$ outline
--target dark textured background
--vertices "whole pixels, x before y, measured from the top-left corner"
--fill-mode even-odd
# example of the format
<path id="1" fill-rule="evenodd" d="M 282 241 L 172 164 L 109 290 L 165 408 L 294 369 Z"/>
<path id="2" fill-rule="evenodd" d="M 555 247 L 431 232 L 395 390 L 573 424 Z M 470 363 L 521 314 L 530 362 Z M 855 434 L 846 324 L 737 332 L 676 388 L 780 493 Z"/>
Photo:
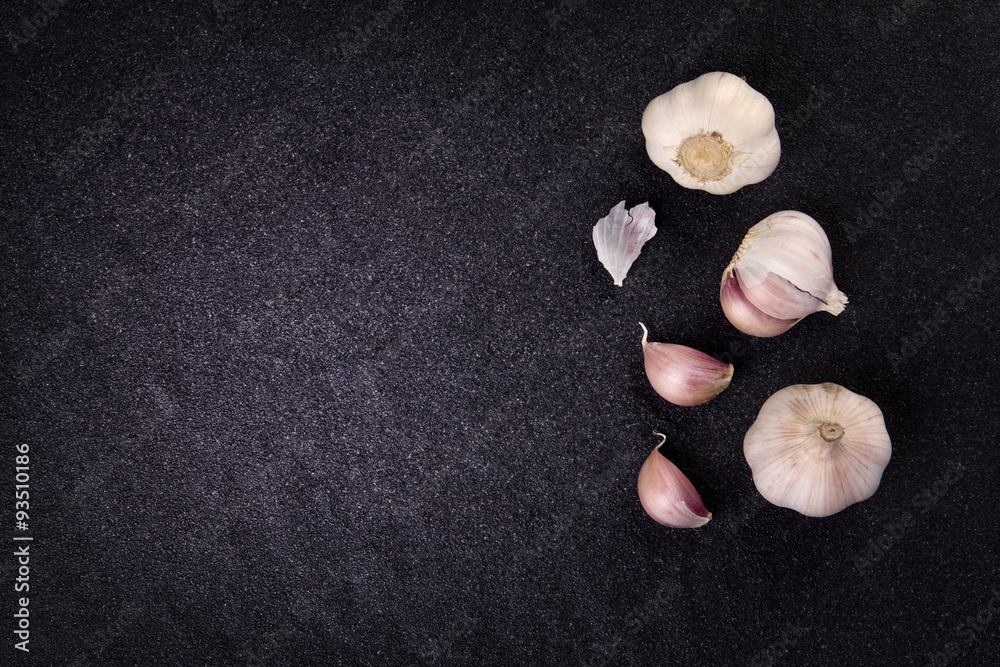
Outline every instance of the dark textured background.
<path id="1" fill-rule="evenodd" d="M 14 557 L 3 557 L 2 664 L 66 665 L 481 664 L 991 664 L 1000 650 L 997 292 L 1000 287 L 998 100 L 1000 13 L 993 2 L 783 3 L 540 3 L 479 7 L 388 0 L 347 5 L 306 2 L 113 3 L 72 1 L 5 4 L 0 20 L 2 274 L 4 554 L 11 552 L 14 444 L 31 445 L 31 654 L 12 649 Z M 835 381 L 878 402 L 894 442 L 893 456 L 877 495 L 828 519 L 810 519 L 765 503 L 755 491 L 740 443 L 764 399 L 786 384 Z M 713 69 L 735 72 L 772 100 L 784 151 L 770 179 L 723 198 L 681 188 L 647 159 L 638 121 L 649 99 Z M 721 272 L 749 226 L 781 208 L 803 210 L 823 223 L 832 242 L 837 283 L 851 298 L 843 316 L 816 314 L 777 339 L 753 340 L 728 325 L 716 301 Z M 639 320 L 659 339 L 687 344 L 734 361 L 734 385 L 708 405 L 681 410 L 660 400 L 648 386 L 641 364 Z M 653 430 L 668 434 L 665 450 L 697 486 L 715 518 L 699 530 L 669 530 L 646 518 L 635 495 L 635 473 L 657 440 Z M 654 206 L 659 230 L 619 289 L 596 260 L 590 228 L 621 199 Z"/>

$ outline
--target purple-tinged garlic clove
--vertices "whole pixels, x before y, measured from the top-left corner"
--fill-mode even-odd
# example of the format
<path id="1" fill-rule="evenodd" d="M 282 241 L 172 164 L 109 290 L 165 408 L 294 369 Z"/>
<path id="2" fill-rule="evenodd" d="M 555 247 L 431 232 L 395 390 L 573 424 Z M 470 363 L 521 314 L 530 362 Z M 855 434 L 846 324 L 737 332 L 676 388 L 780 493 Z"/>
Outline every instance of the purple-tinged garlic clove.
<path id="1" fill-rule="evenodd" d="M 695 406 L 709 401 L 729 386 L 734 370 L 733 366 L 722 362 L 702 352 L 683 345 L 647 341 L 648 332 L 644 324 L 640 323 L 643 331 L 642 343 L 645 369 L 649 381 L 656 393 L 666 400 L 678 406 Z"/>
<path id="2" fill-rule="evenodd" d="M 703 502 L 693 485 L 683 473 L 659 451 L 667 436 L 658 433 L 663 439 L 651 453 L 642 466 L 638 475 L 637 486 L 640 502 L 648 515 L 662 525 L 679 528 L 696 528 L 708 523 L 712 515 L 705 507 Z"/>
<path id="3" fill-rule="evenodd" d="M 795 319 L 790 320 L 775 318 L 761 311 L 748 300 L 732 270 L 727 270 L 724 276 L 720 290 L 720 300 L 723 311 L 730 323 L 742 332 L 759 337 L 772 337 L 785 332 L 799 320 Z"/>

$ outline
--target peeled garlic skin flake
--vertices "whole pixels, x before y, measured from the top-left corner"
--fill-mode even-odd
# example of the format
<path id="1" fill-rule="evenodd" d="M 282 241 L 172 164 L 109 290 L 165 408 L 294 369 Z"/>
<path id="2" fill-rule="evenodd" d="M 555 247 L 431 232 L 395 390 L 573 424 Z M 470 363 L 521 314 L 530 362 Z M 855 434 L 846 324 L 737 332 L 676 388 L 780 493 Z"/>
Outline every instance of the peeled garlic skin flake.
<path id="1" fill-rule="evenodd" d="M 645 242 L 652 238 L 658 232 L 654 223 L 655 213 L 647 202 L 636 206 L 626 212 L 624 200 L 610 210 L 609 215 L 599 220 L 593 229 L 593 238 L 599 260 L 612 276 L 616 286 L 623 287 L 623 281 Z"/>
<path id="2" fill-rule="evenodd" d="M 879 486 L 883 472 L 891 457 L 891 443 L 881 411 L 873 401 L 832 382 L 814 385 L 793 385 L 780 390 L 766 400 L 744 440 L 744 455 L 752 471 L 754 484 L 763 497 L 773 504 L 795 510 L 807 516 L 818 517 L 828 516 L 872 496 Z"/>

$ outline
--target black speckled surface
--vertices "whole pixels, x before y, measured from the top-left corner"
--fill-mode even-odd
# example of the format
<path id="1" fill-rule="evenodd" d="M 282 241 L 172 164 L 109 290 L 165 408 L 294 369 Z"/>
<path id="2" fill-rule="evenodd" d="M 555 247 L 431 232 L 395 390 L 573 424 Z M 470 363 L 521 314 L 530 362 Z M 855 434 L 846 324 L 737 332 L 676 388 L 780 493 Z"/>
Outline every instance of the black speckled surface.
<path id="1" fill-rule="evenodd" d="M 423 2 L 117 3 L 9 3 L 0 15 L 2 367 L 5 554 L 30 535 L 30 654 L 15 649 L 17 557 L 3 557 L 2 664 L 89 665 L 598 665 L 988 665 L 1000 651 L 1000 555 L 997 433 L 1000 158 L 1000 14 L 993 3 L 696 3 L 508 3 L 482 8 Z M 788 384 L 834 381 L 873 399 L 883 410 L 895 450 L 873 498 L 826 519 L 809 519 L 761 500 L 742 455 L 742 438 L 766 397 Z M 638 122 L 649 99 L 713 69 L 737 73 L 772 100 L 784 155 L 770 179 L 723 198 L 681 188 L 647 159 Z M 832 243 L 837 284 L 851 299 L 841 317 L 816 314 L 775 339 L 751 339 L 728 325 L 716 301 L 720 275 L 749 226 L 781 209 L 800 209 L 823 223 Z M 653 394 L 642 369 L 639 320 L 656 340 L 681 342 L 734 362 L 733 386 L 704 407 L 676 409 Z M 635 492 L 635 474 L 657 440 L 654 430 L 668 435 L 665 451 L 696 485 L 715 518 L 702 530 L 667 530 L 644 515 Z M 596 259 L 590 228 L 620 200 L 654 206 L 659 230 L 618 289 Z M 14 529 L 15 446 L 30 455 L 30 527 Z"/>

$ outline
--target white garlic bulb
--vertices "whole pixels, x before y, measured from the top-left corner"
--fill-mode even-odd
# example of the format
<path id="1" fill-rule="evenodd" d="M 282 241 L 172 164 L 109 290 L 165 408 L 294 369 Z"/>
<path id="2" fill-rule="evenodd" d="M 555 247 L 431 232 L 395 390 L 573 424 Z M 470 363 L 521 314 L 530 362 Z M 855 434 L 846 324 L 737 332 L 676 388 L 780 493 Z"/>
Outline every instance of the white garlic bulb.
<path id="1" fill-rule="evenodd" d="M 638 493 L 642 506 L 649 516 L 659 523 L 670 527 L 685 528 L 693 528 L 703 526 L 709 522 L 712 515 L 705 507 L 703 502 L 693 485 L 681 471 L 659 451 L 666 439 L 666 435 L 658 434 L 662 439 L 647 458 L 640 470 L 637 483 Z"/>
<path id="2" fill-rule="evenodd" d="M 881 411 L 873 401 L 833 383 L 815 385 L 793 385 L 778 391 L 765 402 L 744 440 L 744 455 L 752 471 L 755 485 L 763 497 L 773 504 L 795 510 L 807 516 L 820 517 L 836 513 L 852 504 L 870 498 L 878 488 L 883 472 L 891 457 L 891 443 Z"/>
<path id="3" fill-rule="evenodd" d="M 761 182 L 775 170 L 780 157 L 780 142 L 776 128 L 773 108 L 768 100 L 739 77 L 725 72 L 712 72 L 676 87 L 670 91 L 653 99 L 647 106 L 642 117 L 642 128 L 649 157 L 660 168 L 668 172 L 678 184 L 691 189 L 701 189 L 713 194 L 731 194 L 746 185 Z"/>
<path id="4" fill-rule="evenodd" d="M 837 287 L 833 279 L 832 252 L 828 238 L 819 223 L 806 214 L 795 211 L 780 211 L 769 216 L 750 229 L 723 274 L 720 295 L 722 308 L 730 322 L 743 332 L 760 337 L 774 336 L 785 331 L 803 317 L 820 310 L 836 315 L 843 311 L 848 299 Z"/>
<path id="5" fill-rule="evenodd" d="M 648 203 L 639 204 L 626 212 L 624 200 L 610 210 L 609 215 L 599 220 L 593 229 L 593 238 L 599 260 L 613 277 L 615 286 L 623 286 L 623 281 L 645 242 L 652 238 L 658 232 L 654 223 L 655 213 Z"/>
<path id="6" fill-rule="evenodd" d="M 643 333 L 642 342 L 645 370 L 650 384 L 661 397 L 677 406 L 695 406 L 709 401 L 729 386 L 734 372 L 734 367 L 698 350 L 678 344 L 647 342 L 648 332 L 644 324 L 640 322 Z"/>

